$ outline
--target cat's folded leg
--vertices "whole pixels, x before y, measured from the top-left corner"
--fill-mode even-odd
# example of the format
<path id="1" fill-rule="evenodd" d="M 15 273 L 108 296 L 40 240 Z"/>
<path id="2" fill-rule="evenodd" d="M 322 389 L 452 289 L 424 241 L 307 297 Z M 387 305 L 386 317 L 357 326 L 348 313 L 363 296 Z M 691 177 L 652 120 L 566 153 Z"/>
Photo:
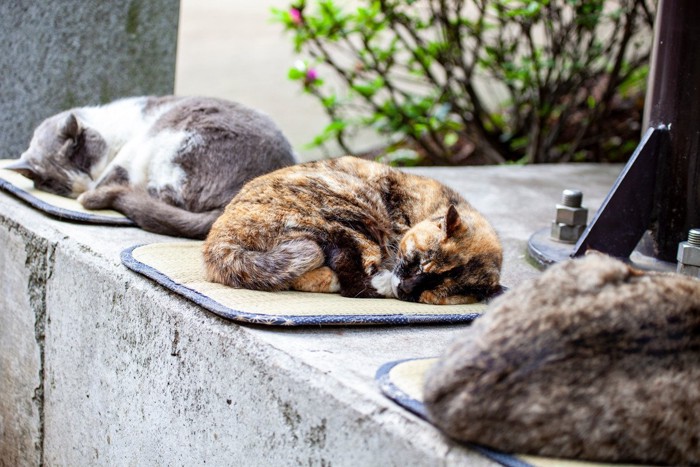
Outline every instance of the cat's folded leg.
<path id="1" fill-rule="evenodd" d="M 87 209 L 113 209 L 127 216 L 143 229 L 155 233 L 201 239 L 205 238 L 214 221 L 220 216 L 221 210 L 217 209 L 201 212 L 192 212 L 176 206 L 171 205 L 164 201 L 153 197 L 145 190 L 131 187 L 127 185 L 107 185 L 85 192 L 78 197 L 78 201 Z"/>
<path id="2" fill-rule="evenodd" d="M 112 208 L 116 199 L 127 191 L 128 187 L 120 185 L 107 185 L 82 193 L 77 199 L 82 206 L 87 209 L 105 209 Z"/>
<path id="3" fill-rule="evenodd" d="M 329 266 L 336 274 L 340 285 L 340 295 L 353 298 L 380 298 L 384 295 L 378 293 L 371 283 L 371 276 L 367 275 L 363 266 L 361 256 L 356 249 L 349 249 L 335 248 L 326 259 Z"/>
<path id="4" fill-rule="evenodd" d="M 365 275 L 369 278 L 369 282 L 379 296 L 388 297 L 394 297 L 392 286 L 392 273 L 383 262 L 384 259 L 380 245 L 372 241 L 366 240 L 359 242 L 362 254 L 362 264 Z"/>
<path id="5" fill-rule="evenodd" d="M 340 291 L 340 284 L 337 276 L 327 265 L 319 268 L 309 271 L 298 277 L 291 283 L 291 289 L 306 292 L 331 293 L 336 293 Z"/>
<path id="6" fill-rule="evenodd" d="M 377 274 L 381 266 L 382 260 L 382 252 L 380 246 L 376 243 L 359 236 L 356 239 L 361 254 L 362 262 L 362 266 L 366 275 L 371 276 Z"/>

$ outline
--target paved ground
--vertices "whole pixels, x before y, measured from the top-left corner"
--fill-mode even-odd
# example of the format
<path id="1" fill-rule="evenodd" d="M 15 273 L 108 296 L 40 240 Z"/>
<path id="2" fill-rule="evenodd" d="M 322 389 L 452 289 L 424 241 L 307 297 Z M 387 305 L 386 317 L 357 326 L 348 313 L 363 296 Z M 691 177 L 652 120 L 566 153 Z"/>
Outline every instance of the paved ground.
<path id="1" fill-rule="evenodd" d="M 287 71 L 298 58 L 293 52 L 290 37 L 284 34 L 281 25 L 272 23 L 270 9 L 274 7 L 283 8 L 289 6 L 290 0 L 181 0 L 181 8 L 176 79 L 176 93 L 186 95 L 203 94 L 235 100 L 262 110 L 273 118 L 280 126 L 301 156 L 305 159 L 321 157 L 321 153 L 316 150 L 305 149 L 304 145 L 328 123 L 321 107 L 313 97 L 303 94 L 298 84 L 287 79 Z"/>

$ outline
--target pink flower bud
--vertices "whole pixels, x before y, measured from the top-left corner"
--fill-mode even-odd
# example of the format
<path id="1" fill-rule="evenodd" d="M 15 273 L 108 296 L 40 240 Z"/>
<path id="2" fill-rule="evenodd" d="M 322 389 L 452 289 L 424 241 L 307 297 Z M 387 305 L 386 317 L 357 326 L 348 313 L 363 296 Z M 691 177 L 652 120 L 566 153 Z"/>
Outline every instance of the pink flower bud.
<path id="1" fill-rule="evenodd" d="M 295 8 L 290 8 L 289 11 L 289 15 L 293 24 L 297 25 L 301 25 L 303 21 L 301 12 L 299 9 Z"/>
<path id="2" fill-rule="evenodd" d="M 318 78 L 318 72 L 313 68 L 309 68 L 306 73 L 305 80 L 306 84 L 311 84 L 317 80 Z"/>

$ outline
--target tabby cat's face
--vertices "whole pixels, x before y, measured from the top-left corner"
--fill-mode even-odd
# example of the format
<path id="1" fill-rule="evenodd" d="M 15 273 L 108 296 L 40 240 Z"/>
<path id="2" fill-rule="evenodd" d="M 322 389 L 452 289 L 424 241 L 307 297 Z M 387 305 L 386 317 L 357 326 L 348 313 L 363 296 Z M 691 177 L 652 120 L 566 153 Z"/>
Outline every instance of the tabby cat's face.
<path id="1" fill-rule="evenodd" d="M 36 188 L 43 191 L 74 198 L 88 189 L 94 177 L 94 167 L 106 154 L 106 144 L 100 135 L 93 130 L 82 128 L 74 114 L 67 111 L 43 121 L 35 131 L 28 149 L 23 153 L 18 161 L 6 168 L 15 171 L 32 180 Z"/>
<path id="2" fill-rule="evenodd" d="M 462 220 L 454 207 L 450 206 L 444 218 L 426 220 L 416 225 L 407 232 L 400 243 L 392 278 L 392 288 L 395 296 L 402 300 L 426 303 L 440 304 L 473 303 L 487 298 L 500 290 L 499 282 L 502 259 L 502 252 L 500 244 L 494 232 L 490 229 L 469 228 L 468 222 Z"/>

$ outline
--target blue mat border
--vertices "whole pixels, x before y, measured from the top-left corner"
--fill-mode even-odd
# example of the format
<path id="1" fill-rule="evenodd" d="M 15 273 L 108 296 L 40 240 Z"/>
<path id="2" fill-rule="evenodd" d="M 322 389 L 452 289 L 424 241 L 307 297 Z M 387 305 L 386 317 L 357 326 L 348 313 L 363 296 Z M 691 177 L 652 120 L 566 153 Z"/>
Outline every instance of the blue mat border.
<path id="1" fill-rule="evenodd" d="M 124 250 L 121 254 L 121 261 L 128 268 L 147 277 L 168 289 L 186 298 L 217 315 L 230 320 L 243 323 L 278 326 L 311 326 L 334 325 L 403 325 L 426 324 L 452 324 L 469 323 L 480 316 L 480 313 L 470 313 L 458 315 L 440 315 L 436 314 L 420 315 L 342 315 L 316 315 L 302 316 L 281 314 L 277 315 L 267 315 L 244 312 L 230 308 L 196 291 L 174 281 L 156 269 L 142 263 L 133 257 L 133 251 L 145 244 L 138 244 Z"/>
<path id="2" fill-rule="evenodd" d="M 390 377 L 391 370 L 396 366 L 403 363 L 417 360 L 421 360 L 432 357 L 427 357 L 423 358 L 409 358 L 388 362 L 380 366 L 375 374 L 375 379 L 381 391 L 385 396 L 399 405 L 423 419 L 429 422 L 425 406 L 422 402 L 411 397 L 394 384 Z M 494 450 L 483 446 L 471 443 L 463 443 L 467 446 L 494 461 L 506 467 L 533 467 L 532 464 L 526 462 L 513 455 Z"/>
<path id="3" fill-rule="evenodd" d="M 7 180 L 0 178 L 0 189 L 4 190 L 37 209 L 59 219 L 84 223 L 127 227 L 136 225 L 132 220 L 127 218 L 113 217 L 96 214 L 78 212 L 58 207 L 41 200 L 30 193 L 18 187 Z"/>

